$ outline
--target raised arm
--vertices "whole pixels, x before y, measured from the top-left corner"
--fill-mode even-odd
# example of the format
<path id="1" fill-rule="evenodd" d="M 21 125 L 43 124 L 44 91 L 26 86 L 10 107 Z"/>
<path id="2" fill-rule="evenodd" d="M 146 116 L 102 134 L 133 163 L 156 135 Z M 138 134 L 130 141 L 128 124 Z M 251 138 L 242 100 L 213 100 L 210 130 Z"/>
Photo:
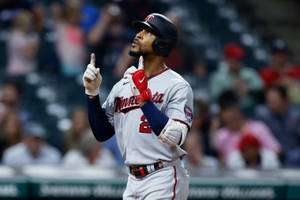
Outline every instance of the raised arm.
<path id="1" fill-rule="evenodd" d="M 87 95 L 88 111 L 88 116 L 90 125 L 93 133 L 95 137 L 98 141 L 105 141 L 107 140 L 114 135 L 114 130 L 109 121 L 104 109 L 101 108 L 99 97 L 99 88 L 101 84 L 102 80 L 102 77 L 100 73 L 100 68 L 96 68 L 95 65 L 95 55 L 91 53 L 91 60 L 84 73 L 83 78 L 83 82 L 85 89 L 85 94 Z"/>

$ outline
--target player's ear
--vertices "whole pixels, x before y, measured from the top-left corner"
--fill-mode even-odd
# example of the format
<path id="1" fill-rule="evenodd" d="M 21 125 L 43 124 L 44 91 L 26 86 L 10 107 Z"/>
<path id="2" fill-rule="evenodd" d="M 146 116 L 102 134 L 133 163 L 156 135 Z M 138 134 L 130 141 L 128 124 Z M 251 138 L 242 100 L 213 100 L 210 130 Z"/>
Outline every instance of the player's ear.
<path id="1" fill-rule="evenodd" d="M 169 45 L 169 43 L 165 41 L 160 39 L 161 40 L 158 40 L 157 44 L 160 49 L 163 49 L 170 48 Z"/>

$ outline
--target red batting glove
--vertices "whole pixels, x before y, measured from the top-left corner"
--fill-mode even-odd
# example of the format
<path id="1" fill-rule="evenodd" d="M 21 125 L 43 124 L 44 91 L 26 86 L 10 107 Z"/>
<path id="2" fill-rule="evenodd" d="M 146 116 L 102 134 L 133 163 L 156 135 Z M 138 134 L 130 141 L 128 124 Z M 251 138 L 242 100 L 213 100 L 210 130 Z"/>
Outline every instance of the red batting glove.
<path id="1" fill-rule="evenodd" d="M 132 80 L 135 86 L 135 89 L 133 85 L 132 91 L 133 89 L 133 92 L 134 96 L 135 95 L 137 100 L 139 104 L 142 104 L 147 101 L 151 99 L 152 99 L 152 95 L 151 91 L 148 87 L 148 82 L 143 69 L 140 69 L 130 75 L 132 75 Z M 134 90 L 138 89 L 137 90 L 139 91 L 134 91 Z"/>

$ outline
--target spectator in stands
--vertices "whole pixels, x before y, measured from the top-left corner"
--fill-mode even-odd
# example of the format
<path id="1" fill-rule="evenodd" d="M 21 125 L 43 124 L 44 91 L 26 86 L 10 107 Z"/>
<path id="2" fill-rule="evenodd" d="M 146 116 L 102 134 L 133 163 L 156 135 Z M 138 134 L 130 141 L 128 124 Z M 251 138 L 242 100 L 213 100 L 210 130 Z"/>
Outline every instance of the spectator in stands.
<path id="1" fill-rule="evenodd" d="M 88 43 L 91 47 L 92 52 L 95 52 L 96 60 L 99 61 L 99 66 L 103 66 L 101 74 L 102 73 L 116 77 L 121 77 L 128 66 L 134 61 L 133 57 L 128 55 L 128 50 L 130 46 L 132 39 L 134 36 L 134 31 L 126 26 L 125 22 L 126 17 L 125 13 L 119 5 L 115 3 L 107 3 L 101 10 L 101 15 L 98 21 L 95 26 L 91 29 L 87 35 L 87 39 Z"/>
<path id="2" fill-rule="evenodd" d="M 161 12 L 161 3 L 157 2 L 158 1 L 146 0 L 142 1 L 136 0 L 121 0 L 123 1 L 118 1 L 118 6 L 119 4 L 121 8 L 126 11 L 127 25 L 128 26 L 132 26 L 132 21 L 145 18 L 149 13 Z"/>
<path id="3" fill-rule="evenodd" d="M 56 3 L 51 5 L 52 14 L 54 18 L 55 22 L 55 26 L 57 37 L 56 47 L 57 53 L 61 63 L 61 73 L 66 76 L 75 76 L 79 74 L 84 70 L 83 68 L 87 56 L 85 40 L 83 31 L 79 28 L 81 5 L 81 0 L 66 0 L 62 9 L 59 4 Z"/>
<path id="4" fill-rule="evenodd" d="M 124 74 L 128 66 L 130 66 L 132 63 L 134 66 L 134 61 L 136 61 L 135 57 L 129 56 L 128 52 L 130 51 L 131 45 L 129 44 L 125 46 L 114 68 L 114 69 L 113 73 L 115 77 L 122 77 Z"/>
<path id="5" fill-rule="evenodd" d="M 73 111 L 72 118 L 72 124 L 71 128 L 66 134 L 64 139 L 64 143 L 63 152 L 67 152 L 71 150 L 76 150 L 80 151 L 80 149 L 82 146 L 82 141 L 86 134 L 89 134 L 90 130 L 86 111 L 82 108 L 78 108 Z M 105 148 L 110 150 L 110 151 L 118 162 L 120 166 L 124 164 L 124 163 L 123 159 L 118 148 L 115 136 L 110 139 L 104 143 Z"/>
<path id="6" fill-rule="evenodd" d="M 220 67 L 216 72 L 214 72 L 210 78 L 210 89 L 211 97 L 216 101 L 218 97 L 224 90 L 232 89 L 236 90 L 238 95 L 241 100 L 241 107 L 247 111 L 251 112 L 252 109 L 256 102 L 255 98 L 258 93 L 263 89 L 263 83 L 259 76 L 254 69 L 249 68 L 242 65 L 242 60 L 245 55 L 244 49 L 239 45 L 235 43 L 228 43 L 224 49 L 225 65 Z"/>
<path id="7" fill-rule="evenodd" d="M 205 102 L 209 102 L 210 98 L 209 93 L 209 80 L 206 71 L 206 65 L 204 62 L 200 61 L 199 61 L 192 67 L 190 72 L 186 72 L 183 76 L 184 77 L 186 81 L 188 81 L 192 88 L 194 92 L 194 98 L 201 101 Z"/>
<path id="8" fill-rule="evenodd" d="M 16 81 L 14 79 L 8 78 L 3 82 L 1 87 L 0 104 L 0 126 L 7 116 L 11 113 L 18 113 L 19 116 L 22 121 L 26 121 L 29 117 L 29 113 L 25 110 L 21 108 L 21 91 L 22 93 L 21 85 Z"/>
<path id="9" fill-rule="evenodd" d="M 286 156 L 285 161 L 284 163 L 285 167 L 292 168 L 299 168 L 300 166 L 300 148 L 299 146 L 293 150 Z"/>
<path id="10" fill-rule="evenodd" d="M 270 87 L 271 85 L 276 83 L 285 85 L 288 89 L 288 93 L 291 101 L 294 103 L 300 104 L 300 66 L 297 65 L 290 62 L 291 53 L 285 41 L 281 39 L 277 39 L 272 42 L 271 51 L 272 54 L 271 59 L 271 64 L 265 67 L 260 71 L 260 75 L 264 81 L 265 87 Z"/>
<path id="11" fill-rule="evenodd" d="M 30 73 L 35 70 L 34 58 L 37 52 L 39 45 L 39 40 L 37 34 L 33 33 L 32 30 L 33 21 L 31 12 L 26 11 L 20 11 L 14 19 L 13 23 L 13 27 L 9 38 L 7 42 L 7 52 L 8 56 L 7 73 L 12 76 L 26 75 Z"/>
<path id="12" fill-rule="evenodd" d="M 194 133 L 199 136 L 193 138 L 198 140 L 197 142 L 201 144 L 200 146 L 202 147 L 201 150 L 202 151 L 204 155 L 214 156 L 215 157 L 217 156 L 216 152 L 214 148 L 212 140 L 213 140 L 211 132 L 213 131 L 214 127 L 214 119 L 212 119 L 209 109 L 209 105 L 205 102 L 197 99 L 198 100 L 194 100 L 194 114 L 193 123 L 191 129 L 191 133 Z"/>
<path id="13" fill-rule="evenodd" d="M 34 23 L 33 24 L 33 28 L 36 32 L 40 32 L 44 30 L 45 29 L 46 13 L 46 9 L 44 5 L 40 3 L 34 2 L 31 8 L 32 16 L 33 14 L 33 19 Z"/>
<path id="14" fill-rule="evenodd" d="M 179 14 L 174 11 L 169 11 L 164 15 L 167 16 L 176 26 L 178 31 L 178 35 L 179 35 L 177 44 L 174 49 L 167 58 L 165 62 L 167 66 L 176 71 L 181 73 L 194 71 L 192 72 L 200 72 L 195 76 L 201 77 L 199 76 L 204 77 L 203 75 L 206 73 L 205 65 L 199 57 L 200 53 L 199 53 L 194 45 L 191 41 L 186 39 L 187 35 L 184 34 L 181 23 L 182 23 L 181 19 L 179 15 Z M 202 70 L 200 71 L 202 72 L 196 70 L 198 69 Z"/>
<path id="15" fill-rule="evenodd" d="M 182 73 L 184 77 L 190 84 L 194 92 L 194 97 L 202 101 L 209 102 L 209 89 L 208 85 L 209 83 L 207 75 L 206 63 L 199 58 L 200 52 L 198 52 L 196 47 L 192 43 L 191 41 L 186 39 L 187 35 L 185 35 L 181 24 L 182 22 L 179 14 L 174 11 L 169 11 L 164 14 L 176 25 L 179 35 L 177 44 L 174 49 L 171 53 L 166 59 L 166 65 L 170 68 L 178 72 Z"/>
<path id="16" fill-rule="evenodd" d="M 285 41 L 281 39 L 277 39 L 272 42 L 271 48 L 271 52 L 272 56 L 271 63 L 270 65 L 263 68 L 260 72 L 260 74 L 265 83 L 266 87 L 268 87 L 275 83 L 279 83 L 277 82 L 283 83 L 291 81 L 290 79 L 300 79 L 300 69 L 297 65 L 290 63 L 290 59 L 291 53 Z"/>
<path id="17" fill-rule="evenodd" d="M 118 147 L 117 140 L 116 141 L 116 137 L 115 135 L 113 136 L 108 140 L 104 142 L 104 147 L 109 150 L 110 150 L 110 151 L 114 156 L 114 157 L 119 165 L 122 166 L 124 166 L 124 160 L 122 156 Z"/>
<path id="18" fill-rule="evenodd" d="M 21 132 L 22 128 L 22 123 L 19 117 L 18 113 L 9 113 L 2 124 L 0 132 L 0 158 L 2 158 L 2 155 L 5 149 L 6 149 L 21 142 L 22 136 Z"/>
<path id="19" fill-rule="evenodd" d="M 217 159 L 211 156 L 204 154 L 203 149 L 204 149 L 203 144 L 203 142 L 201 142 L 201 138 L 198 132 L 194 131 L 191 131 L 188 136 L 184 145 L 184 147 L 188 154 L 187 153 L 186 160 L 186 165 L 188 169 L 192 171 L 197 170 L 200 168 L 216 168 L 218 167 L 218 163 Z"/>
<path id="20" fill-rule="evenodd" d="M 83 166 L 90 165 L 104 167 L 112 168 L 117 166 L 117 164 L 113 156 L 110 151 L 105 148 L 104 148 L 103 144 L 100 143 L 96 140 L 95 140 L 91 131 L 89 131 L 89 132 L 83 135 L 81 140 L 79 144 L 79 148 L 77 149 L 73 149 L 67 152 L 64 157 L 62 161 L 63 164 L 75 166 Z"/>
<path id="21" fill-rule="evenodd" d="M 3 155 L 2 163 L 6 165 L 16 166 L 20 167 L 21 166 L 32 164 L 55 164 L 59 163 L 61 155 L 58 150 L 53 147 L 49 146 L 45 141 L 46 133 L 43 127 L 39 124 L 35 122 L 28 122 L 24 127 L 23 138 L 22 142 L 11 147 L 6 150 Z"/>
<path id="22" fill-rule="evenodd" d="M 244 115 L 240 107 L 237 95 L 232 91 L 226 91 L 220 95 L 219 99 L 220 113 L 221 119 L 225 126 L 221 128 L 214 133 L 214 144 L 219 154 L 220 158 L 222 162 L 227 161 L 229 154 L 236 150 L 238 142 L 243 135 L 247 133 L 250 133 L 257 137 L 262 147 L 278 153 L 281 151 L 281 147 L 277 140 L 273 136 L 269 129 L 263 122 L 251 120 L 244 117 Z"/>
<path id="23" fill-rule="evenodd" d="M 37 33 L 38 34 L 40 39 L 40 43 L 36 58 L 38 67 L 38 71 L 41 71 L 47 73 L 52 73 L 56 74 L 59 73 L 60 68 L 60 64 L 58 56 L 55 47 L 55 42 L 57 38 L 55 34 L 54 33 L 54 24 L 48 22 L 53 22 L 51 17 L 47 19 L 48 15 L 48 11 L 44 2 L 40 1 L 35 1 L 32 7 L 31 6 L 31 11 L 33 15 L 34 23 L 34 29 Z"/>
<path id="24" fill-rule="evenodd" d="M 82 137 L 90 131 L 89 126 L 88 119 L 86 111 L 82 108 L 78 108 L 74 110 L 72 114 L 72 124 L 71 128 L 66 134 L 64 140 L 64 151 L 68 151 L 72 149 L 78 149 L 80 145 L 82 138 Z"/>
<path id="25" fill-rule="evenodd" d="M 91 30 L 91 29 L 97 22 L 100 16 L 99 8 L 91 2 L 89 1 L 82 1 L 83 5 L 82 5 L 80 23 L 80 28 L 86 33 Z"/>
<path id="26" fill-rule="evenodd" d="M 292 106 L 289 102 L 288 97 L 287 90 L 284 86 L 280 85 L 271 85 L 266 91 L 265 96 L 266 104 L 257 107 L 255 112 L 257 119 L 263 121 L 271 130 L 274 136 L 281 144 L 283 153 L 286 154 L 292 150 L 300 145 L 300 111 L 298 107 Z"/>
<path id="27" fill-rule="evenodd" d="M 226 162 L 226 167 L 230 169 L 252 168 L 265 169 L 275 169 L 279 168 L 280 164 L 280 163 L 277 156 L 275 152 L 267 149 L 262 148 L 259 139 L 255 136 L 251 134 L 244 134 L 240 140 L 237 145 L 237 149 L 231 153 L 230 153 Z"/>
<path id="28" fill-rule="evenodd" d="M 210 126 L 212 125 L 209 110 L 208 104 L 200 100 L 195 100 L 194 107 L 194 115 L 193 124 L 185 142 L 184 147 L 187 152 L 186 160 L 186 164 L 189 169 L 191 173 L 197 172 L 199 168 L 218 168 L 218 162 L 216 158 L 216 153 L 213 148 L 212 144 L 212 140 L 210 132 L 212 127 Z"/>

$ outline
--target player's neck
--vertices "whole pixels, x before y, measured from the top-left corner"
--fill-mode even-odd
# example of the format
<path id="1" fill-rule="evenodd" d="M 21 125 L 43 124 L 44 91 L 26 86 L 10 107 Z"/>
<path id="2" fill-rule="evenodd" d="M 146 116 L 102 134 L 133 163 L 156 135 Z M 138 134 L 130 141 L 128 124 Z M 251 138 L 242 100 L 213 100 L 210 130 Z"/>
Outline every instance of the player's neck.
<path id="1" fill-rule="evenodd" d="M 149 56 L 144 57 L 144 67 L 145 75 L 148 77 L 152 76 L 159 73 L 160 72 L 165 69 L 164 61 L 164 57 L 152 56 L 149 55 Z"/>

